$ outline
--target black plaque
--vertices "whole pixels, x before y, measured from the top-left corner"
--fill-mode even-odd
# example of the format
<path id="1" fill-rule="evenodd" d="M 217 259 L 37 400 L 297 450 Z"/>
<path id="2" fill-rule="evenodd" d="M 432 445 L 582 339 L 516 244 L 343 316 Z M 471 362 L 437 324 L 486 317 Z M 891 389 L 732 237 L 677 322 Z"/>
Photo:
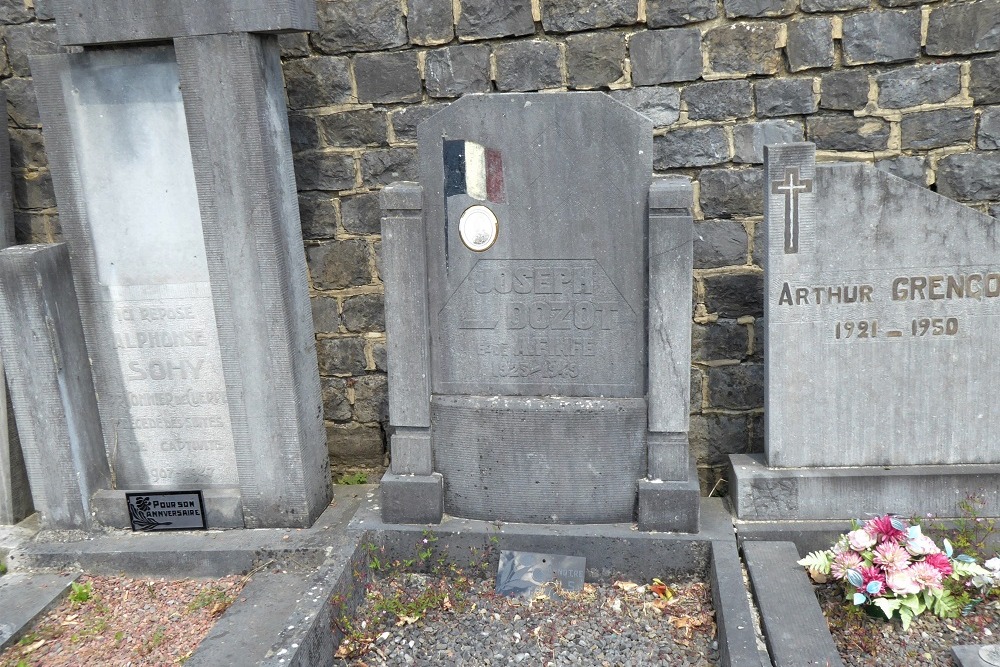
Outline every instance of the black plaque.
<path id="1" fill-rule="evenodd" d="M 558 583 L 563 591 L 575 592 L 583 590 L 586 562 L 584 557 L 502 550 L 500 556 L 495 591 L 506 596 L 529 596 L 549 584 Z"/>
<path id="2" fill-rule="evenodd" d="M 157 491 L 149 492 L 126 492 L 126 502 L 133 531 L 144 532 L 183 530 L 207 530 L 202 492 L 198 490 L 170 492 Z"/>

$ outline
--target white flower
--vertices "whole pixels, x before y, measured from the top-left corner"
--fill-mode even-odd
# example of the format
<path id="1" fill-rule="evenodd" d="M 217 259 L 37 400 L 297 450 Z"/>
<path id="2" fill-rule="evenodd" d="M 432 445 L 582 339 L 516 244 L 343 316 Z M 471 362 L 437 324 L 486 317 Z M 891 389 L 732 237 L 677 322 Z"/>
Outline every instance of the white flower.
<path id="1" fill-rule="evenodd" d="M 1000 571 L 1000 557 L 995 557 L 985 561 L 984 566 L 988 569 L 994 572 Z"/>
<path id="2" fill-rule="evenodd" d="M 921 534 L 907 540 L 906 545 L 906 550 L 911 554 L 915 556 L 931 554 L 936 553 L 940 551 L 931 538 Z"/>
<path id="3" fill-rule="evenodd" d="M 858 529 L 848 533 L 847 536 L 852 550 L 859 552 L 863 551 L 874 546 L 876 542 L 876 538 L 863 529 Z"/>

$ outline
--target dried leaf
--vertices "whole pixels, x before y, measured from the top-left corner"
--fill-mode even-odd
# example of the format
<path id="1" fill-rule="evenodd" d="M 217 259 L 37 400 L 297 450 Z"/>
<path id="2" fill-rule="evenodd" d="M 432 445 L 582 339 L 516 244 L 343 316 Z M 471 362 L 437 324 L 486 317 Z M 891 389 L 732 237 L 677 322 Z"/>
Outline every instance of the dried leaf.
<path id="1" fill-rule="evenodd" d="M 31 653 L 46 643 L 47 640 L 41 639 L 36 642 L 25 647 L 22 652 L 23 656 Z"/>
<path id="2" fill-rule="evenodd" d="M 419 620 L 419 616 L 412 616 L 402 615 L 398 617 L 396 625 L 398 627 L 407 626 L 412 624 Z"/>

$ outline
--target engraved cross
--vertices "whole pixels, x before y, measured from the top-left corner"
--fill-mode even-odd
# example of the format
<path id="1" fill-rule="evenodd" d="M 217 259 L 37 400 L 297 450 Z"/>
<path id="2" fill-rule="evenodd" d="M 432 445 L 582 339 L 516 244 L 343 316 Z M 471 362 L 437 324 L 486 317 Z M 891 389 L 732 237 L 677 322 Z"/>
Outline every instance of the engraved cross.
<path id="1" fill-rule="evenodd" d="M 813 179 L 799 179 L 799 167 L 786 167 L 784 181 L 772 181 L 771 194 L 785 194 L 785 218 L 784 237 L 786 254 L 793 254 L 798 252 L 799 222 L 799 194 L 804 193 L 812 193 Z"/>

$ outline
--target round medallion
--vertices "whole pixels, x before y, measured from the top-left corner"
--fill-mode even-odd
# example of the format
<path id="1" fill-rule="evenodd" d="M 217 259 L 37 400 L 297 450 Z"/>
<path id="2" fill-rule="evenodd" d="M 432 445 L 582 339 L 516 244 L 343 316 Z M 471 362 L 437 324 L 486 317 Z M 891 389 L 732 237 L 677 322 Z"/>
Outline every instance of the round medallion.
<path id="1" fill-rule="evenodd" d="M 1000 645 L 987 645 L 980 648 L 979 657 L 987 663 L 991 665 L 996 665 L 1000 666 Z"/>
<path id="2" fill-rule="evenodd" d="M 491 209 L 481 205 L 474 205 L 465 210 L 460 218 L 459 229 L 460 237 L 465 246 L 476 252 L 483 252 L 492 246 L 497 239 L 499 228 L 498 219 Z"/>

